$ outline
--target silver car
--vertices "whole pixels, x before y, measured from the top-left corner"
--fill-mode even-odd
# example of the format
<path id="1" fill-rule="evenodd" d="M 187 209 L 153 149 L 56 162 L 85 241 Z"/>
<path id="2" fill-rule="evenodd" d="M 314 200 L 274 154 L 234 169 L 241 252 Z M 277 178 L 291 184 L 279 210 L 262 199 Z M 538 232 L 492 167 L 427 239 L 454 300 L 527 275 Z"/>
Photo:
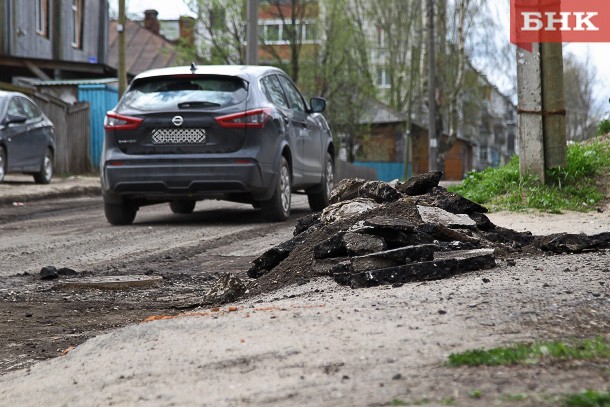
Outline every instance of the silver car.
<path id="1" fill-rule="evenodd" d="M 113 225 L 129 224 L 134 221 L 138 208 L 144 205 L 167 202 L 174 213 L 186 214 L 192 212 L 197 201 L 205 199 L 220 199 L 251 204 L 260 210 L 267 221 L 283 221 L 289 217 L 292 191 L 307 194 L 311 210 L 318 211 L 326 207 L 333 186 L 334 146 L 328 125 L 322 114 L 326 106 L 325 99 L 313 98 L 307 103 L 291 79 L 280 69 L 262 66 L 192 66 L 146 71 L 134 79 L 114 110 L 107 113 L 105 124 L 105 136 L 101 162 L 101 180 L 106 219 Z"/>

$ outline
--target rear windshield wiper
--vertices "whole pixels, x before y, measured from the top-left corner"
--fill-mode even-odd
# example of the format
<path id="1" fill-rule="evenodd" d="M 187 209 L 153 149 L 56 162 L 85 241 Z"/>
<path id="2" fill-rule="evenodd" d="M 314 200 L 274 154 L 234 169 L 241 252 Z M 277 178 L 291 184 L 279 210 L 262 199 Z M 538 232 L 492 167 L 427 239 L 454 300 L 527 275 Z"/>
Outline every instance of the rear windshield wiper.
<path id="1" fill-rule="evenodd" d="M 183 102 L 178 104 L 178 108 L 183 109 L 195 108 L 214 107 L 218 107 L 222 106 L 218 103 L 211 102 L 205 101 L 192 101 L 188 102 Z"/>

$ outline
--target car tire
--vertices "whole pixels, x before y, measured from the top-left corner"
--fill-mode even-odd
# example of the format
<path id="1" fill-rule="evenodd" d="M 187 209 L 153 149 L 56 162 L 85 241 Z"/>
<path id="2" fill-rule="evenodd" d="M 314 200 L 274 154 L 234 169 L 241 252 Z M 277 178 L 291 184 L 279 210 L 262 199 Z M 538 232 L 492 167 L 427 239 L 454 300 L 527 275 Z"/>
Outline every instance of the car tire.
<path id="1" fill-rule="evenodd" d="M 40 171 L 34 174 L 34 181 L 38 184 L 50 184 L 53 174 L 53 154 L 51 149 L 47 148 L 43 157 L 41 165 Z"/>
<path id="2" fill-rule="evenodd" d="M 132 224 L 134 220 L 137 212 L 137 207 L 135 207 L 126 203 L 117 204 L 104 202 L 104 210 L 107 221 L 112 225 L 127 225 Z"/>
<path id="3" fill-rule="evenodd" d="M 194 210 L 197 201 L 191 200 L 177 200 L 175 201 L 171 201 L 169 204 L 171 211 L 175 214 L 191 214 Z"/>
<path id="4" fill-rule="evenodd" d="M 278 222 L 287 220 L 290 214 L 291 200 L 291 181 L 290 168 L 286 159 L 282 156 L 278 173 L 275 185 L 273 196 L 268 200 L 261 202 L 261 208 L 264 219 L 271 222 Z"/>
<path id="5" fill-rule="evenodd" d="M 334 186 L 334 162 L 332 156 L 328 153 L 326 153 L 326 157 L 321 185 L 317 186 L 318 192 L 308 194 L 308 202 L 312 211 L 316 212 L 321 211 L 328 206 L 332 190 Z"/>
<path id="6" fill-rule="evenodd" d="M 0 146 L 0 182 L 3 182 L 6 173 L 7 167 L 7 158 L 6 153 L 4 147 Z"/>

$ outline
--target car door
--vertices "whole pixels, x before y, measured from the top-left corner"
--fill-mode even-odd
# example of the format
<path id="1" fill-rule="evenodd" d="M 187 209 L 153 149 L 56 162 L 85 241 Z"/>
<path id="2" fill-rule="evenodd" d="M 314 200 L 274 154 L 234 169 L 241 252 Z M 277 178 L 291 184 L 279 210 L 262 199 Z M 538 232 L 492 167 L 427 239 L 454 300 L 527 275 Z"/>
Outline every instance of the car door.
<path id="1" fill-rule="evenodd" d="M 286 96 L 277 75 L 273 74 L 261 79 L 261 83 L 269 101 L 275 105 L 283 118 L 286 136 L 292 152 L 293 158 L 293 183 L 298 184 L 302 183 L 303 175 L 305 171 L 305 165 L 303 161 L 301 137 L 300 133 L 301 128 L 298 124 L 298 119 L 295 118 L 295 112 L 291 109 Z"/>
<path id="2" fill-rule="evenodd" d="M 322 132 L 320 127 L 316 121 L 312 118 L 308 110 L 303 97 L 294 84 L 286 76 L 279 76 L 280 81 L 285 92 L 293 114 L 292 117 L 293 124 L 298 131 L 298 135 L 300 147 L 300 153 L 304 167 L 304 183 L 319 183 L 322 172 L 323 160 Z"/>
<path id="3" fill-rule="evenodd" d="M 19 97 L 18 99 L 21 104 L 24 114 L 27 119 L 26 124 L 26 131 L 23 142 L 27 145 L 24 155 L 24 166 L 26 171 L 38 171 L 42 165 L 42 161 L 47 145 L 47 126 L 44 117 L 38 108 L 30 101 L 24 98 Z"/>
<path id="4" fill-rule="evenodd" d="M 6 148 L 8 171 L 22 171 L 25 167 L 27 159 L 27 130 L 28 126 L 26 121 L 19 123 L 14 123 L 6 124 L 4 129 L 6 144 Z M 18 116 L 25 117 L 25 113 L 18 97 L 13 97 L 8 104 L 5 121 Z"/>

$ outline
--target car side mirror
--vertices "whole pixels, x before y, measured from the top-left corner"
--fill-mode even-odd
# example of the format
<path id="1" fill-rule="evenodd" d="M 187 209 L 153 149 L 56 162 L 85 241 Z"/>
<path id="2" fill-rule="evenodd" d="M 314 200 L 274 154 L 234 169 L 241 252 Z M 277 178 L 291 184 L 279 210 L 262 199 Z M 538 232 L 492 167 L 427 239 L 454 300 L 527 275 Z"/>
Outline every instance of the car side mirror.
<path id="1" fill-rule="evenodd" d="M 310 99 L 310 104 L 312 113 L 321 113 L 325 110 L 326 106 L 326 100 L 322 98 L 315 97 Z"/>
<path id="2" fill-rule="evenodd" d="M 18 115 L 12 115 L 8 114 L 4 122 L 6 125 L 15 124 L 21 124 L 26 122 L 27 120 L 28 119 L 24 116 Z"/>

